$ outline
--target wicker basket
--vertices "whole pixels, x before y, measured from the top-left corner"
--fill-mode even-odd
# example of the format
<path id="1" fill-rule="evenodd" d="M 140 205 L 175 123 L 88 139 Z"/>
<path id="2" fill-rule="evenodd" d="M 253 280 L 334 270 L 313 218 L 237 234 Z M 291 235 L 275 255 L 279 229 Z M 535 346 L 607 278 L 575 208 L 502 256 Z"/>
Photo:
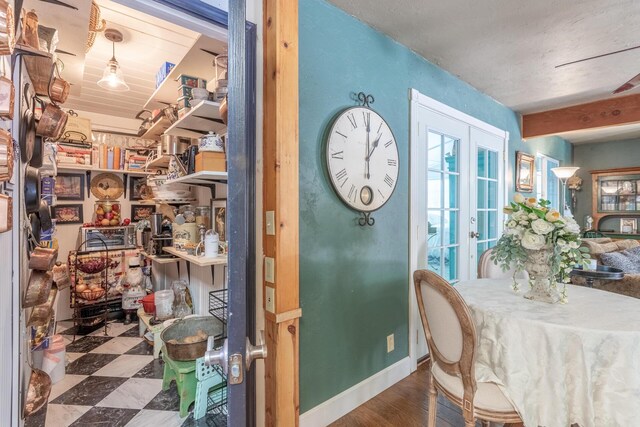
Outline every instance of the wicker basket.
<path id="1" fill-rule="evenodd" d="M 93 290 L 86 290 L 81 292 L 77 292 L 77 295 L 81 298 L 90 301 L 96 300 L 104 296 L 105 292 L 105 290 L 101 288 Z"/>
<path id="2" fill-rule="evenodd" d="M 92 1 L 89 22 L 89 31 L 88 38 L 86 44 L 86 53 L 88 53 L 94 44 L 96 39 L 97 33 L 104 31 L 106 27 L 106 21 L 100 18 L 101 13 L 98 4 L 94 1 Z"/>

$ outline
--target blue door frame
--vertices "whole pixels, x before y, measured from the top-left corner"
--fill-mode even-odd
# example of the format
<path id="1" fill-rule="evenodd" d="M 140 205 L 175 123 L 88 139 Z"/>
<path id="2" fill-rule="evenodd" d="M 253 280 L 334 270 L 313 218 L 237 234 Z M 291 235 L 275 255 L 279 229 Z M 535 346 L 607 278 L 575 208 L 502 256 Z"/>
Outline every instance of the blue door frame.
<path id="1" fill-rule="evenodd" d="M 229 234 L 228 279 L 229 314 L 227 335 L 229 354 L 245 354 L 247 337 L 255 344 L 255 267 L 255 185 L 256 113 L 256 25 L 246 21 L 246 0 L 229 0 L 229 13 L 200 1 L 188 0 L 153 0 L 156 2 L 202 20 L 229 29 L 229 100 L 228 135 L 227 155 L 228 173 L 227 225 Z M 255 372 L 246 372 L 243 383 L 228 386 L 228 425 L 233 426 L 255 426 Z"/>

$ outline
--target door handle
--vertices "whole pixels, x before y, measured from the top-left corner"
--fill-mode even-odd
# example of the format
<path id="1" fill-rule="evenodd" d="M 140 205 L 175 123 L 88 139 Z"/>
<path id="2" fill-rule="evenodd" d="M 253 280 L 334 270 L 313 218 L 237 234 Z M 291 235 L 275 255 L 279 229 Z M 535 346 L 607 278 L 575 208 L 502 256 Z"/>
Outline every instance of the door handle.
<path id="1" fill-rule="evenodd" d="M 228 355 L 228 339 L 225 339 L 221 348 L 217 349 L 213 349 L 214 343 L 214 336 L 209 336 L 207 343 L 207 350 L 204 356 L 204 362 L 206 366 L 216 365 L 220 366 L 224 375 L 228 376 L 229 384 L 238 384 L 242 382 L 244 377 L 242 364 L 243 358 L 238 354 Z M 251 344 L 249 338 L 246 338 L 246 348 L 244 360 L 244 370 L 248 371 L 254 360 L 266 358 L 268 353 L 266 344 L 264 338 L 264 331 L 261 330 L 259 344 L 255 346 Z"/>
<path id="2" fill-rule="evenodd" d="M 480 233 L 479 232 L 475 232 L 471 231 L 470 234 L 470 238 L 478 238 L 480 237 Z"/>
<path id="3" fill-rule="evenodd" d="M 265 359 L 268 353 L 266 344 L 264 336 L 264 331 L 260 331 L 260 340 L 258 341 L 259 345 L 253 346 L 250 342 L 248 337 L 246 343 L 246 370 L 249 370 L 253 361 L 259 359 Z"/>

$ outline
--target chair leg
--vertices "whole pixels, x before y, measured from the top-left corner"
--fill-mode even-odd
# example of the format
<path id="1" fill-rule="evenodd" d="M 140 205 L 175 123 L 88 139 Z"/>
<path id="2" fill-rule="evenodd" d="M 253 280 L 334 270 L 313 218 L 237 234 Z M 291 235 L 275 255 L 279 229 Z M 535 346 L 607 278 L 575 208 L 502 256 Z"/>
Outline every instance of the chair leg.
<path id="1" fill-rule="evenodd" d="M 436 427 L 437 403 L 437 391 L 435 387 L 434 382 L 433 376 L 430 371 L 429 376 L 429 387 L 428 392 L 429 396 L 428 413 L 428 422 L 427 427 Z"/>
<path id="2" fill-rule="evenodd" d="M 465 427 L 475 427 L 476 424 L 475 421 L 471 420 L 472 421 L 465 421 Z"/>
<path id="3" fill-rule="evenodd" d="M 490 427 L 490 421 L 483 420 L 481 421 L 482 423 L 482 427 Z"/>

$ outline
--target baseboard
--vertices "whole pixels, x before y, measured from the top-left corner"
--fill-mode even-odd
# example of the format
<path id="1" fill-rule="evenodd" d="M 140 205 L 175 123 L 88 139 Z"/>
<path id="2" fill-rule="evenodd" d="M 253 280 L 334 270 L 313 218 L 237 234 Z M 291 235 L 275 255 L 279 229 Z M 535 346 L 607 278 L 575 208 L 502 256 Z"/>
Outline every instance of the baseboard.
<path id="1" fill-rule="evenodd" d="M 357 384 L 306 412 L 300 416 L 300 427 L 324 427 L 340 418 L 383 391 L 409 375 L 410 373 L 410 358 L 406 357 L 392 365 Z"/>

